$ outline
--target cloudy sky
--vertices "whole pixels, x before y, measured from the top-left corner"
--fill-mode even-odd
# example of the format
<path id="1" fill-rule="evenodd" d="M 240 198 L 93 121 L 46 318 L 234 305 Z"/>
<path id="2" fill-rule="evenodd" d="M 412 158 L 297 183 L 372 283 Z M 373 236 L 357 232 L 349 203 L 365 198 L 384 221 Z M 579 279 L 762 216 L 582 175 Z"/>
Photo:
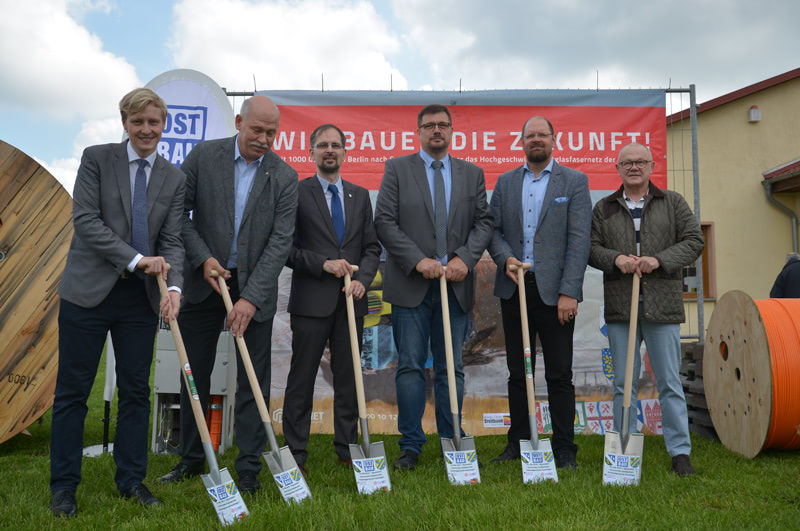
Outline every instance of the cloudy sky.
<path id="1" fill-rule="evenodd" d="M 0 0 L 0 138 L 34 157 L 71 189 L 82 150 L 89 145 L 120 140 L 122 131 L 116 104 L 123 94 L 168 70 L 184 67 L 201 71 L 229 90 L 276 89 L 318 89 L 323 73 L 326 90 L 348 89 L 415 90 L 534 88 L 643 88 L 696 86 L 699 103 L 800 66 L 799 2 L 795 0 L 682 0 L 643 2 L 620 0 L 439 0 L 391 0 L 367 2 L 354 0 L 38 0 L 34 1 Z"/>

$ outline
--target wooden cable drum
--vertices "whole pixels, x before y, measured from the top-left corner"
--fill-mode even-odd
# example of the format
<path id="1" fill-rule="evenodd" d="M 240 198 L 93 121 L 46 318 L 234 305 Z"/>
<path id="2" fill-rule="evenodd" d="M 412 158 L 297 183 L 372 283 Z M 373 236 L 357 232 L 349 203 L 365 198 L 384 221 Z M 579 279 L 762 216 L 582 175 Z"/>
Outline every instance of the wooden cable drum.
<path id="1" fill-rule="evenodd" d="M 58 181 L 34 160 L 16 148 L 0 140 L 0 443 L 22 431 L 50 408 L 53 402 L 58 360 L 58 287 L 72 235 L 72 200 Z"/>
<path id="2" fill-rule="evenodd" d="M 800 435 L 797 430 L 800 423 L 800 299 L 772 299 L 755 301 L 743 291 L 730 291 L 720 298 L 710 319 L 704 346 L 703 371 L 706 399 L 714 427 L 720 439 L 727 448 L 748 458 L 753 458 L 764 449 L 800 449 Z"/>

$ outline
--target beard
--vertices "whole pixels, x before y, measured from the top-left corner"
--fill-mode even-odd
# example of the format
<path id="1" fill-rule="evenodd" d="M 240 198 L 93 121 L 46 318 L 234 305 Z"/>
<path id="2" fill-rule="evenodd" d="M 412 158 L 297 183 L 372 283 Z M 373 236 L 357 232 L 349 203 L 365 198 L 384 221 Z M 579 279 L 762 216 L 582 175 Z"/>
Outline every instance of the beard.
<path id="1" fill-rule="evenodd" d="M 552 151 L 548 152 L 547 150 L 542 150 L 544 151 L 526 153 L 527 161 L 533 163 L 537 163 L 546 161 L 551 157 Z"/>
<path id="2" fill-rule="evenodd" d="M 336 174 L 340 170 L 341 164 L 337 162 L 329 163 L 326 161 L 321 165 L 317 165 L 318 171 L 321 174 Z"/>

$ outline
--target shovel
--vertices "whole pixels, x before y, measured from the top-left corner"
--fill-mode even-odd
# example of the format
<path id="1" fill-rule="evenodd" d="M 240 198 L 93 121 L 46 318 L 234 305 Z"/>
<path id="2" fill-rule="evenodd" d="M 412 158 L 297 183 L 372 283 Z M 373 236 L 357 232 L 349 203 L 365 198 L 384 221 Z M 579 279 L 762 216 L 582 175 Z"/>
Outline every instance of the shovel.
<path id="1" fill-rule="evenodd" d="M 531 267 L 531 263 L 523 263 L 521 267 L 510 265 L 508 270 L 517 272 L 521 325 L 523 343 L 529 425 L 531 436 L 531 440 L 520 440 L 520 452 L 522 460 L 523 478 L 525 483 L 545 480 L 558 481 L 558 477 L 550 440 L 546 439 L 539 440 L 538 435 L 533 364 L 527 309 L 524 272 Z"/>
<path id="2" fill-rule="evenodd" d="M 295 459 L 288 446 L 279 447 L 271 421 L 269 411 L 262 394 L 249 353 L 243 337 L 238 335 L 235 338 L 261 418 L 267 434 L 269 450 L 262 455 L 281 490 L 282 495 L 287 502 L 298 501 L 312 497 L 306 483 L 300 472 Z M 232 312 L 233 306 L 225 279 L 213 270 L 210 276 L 217 278 L 224 303 L 228 313 Z"/>
<path id="3" fill-rule="evenodd" d="M 371 442 L 370 441 L 361 363 L 361 355 L 358 343 L 353 298 L 349 293 L 346 297 L 346 305 L 357 399 L 362 439 L 361 445 L 355 444 L 350 444 L 350 454 L 353 461 L 359 490 L 366 493 L 376 490 L 372 488 L 378 482 L 380 488 L 386 490 L 391 489 L 386 468 L 386 456 L 383 441 Z M 360 468 L 355 462 L 367 459 L 371 460 L 373 464 L 368 464 L 369 470 Z M 344 278 L 345 292 L 349 291 L 351 283 L 351 277 L 348 272 Z M 353 272 L 358 271 L 358 266 L 350 265 Z M 368 486 L 370 479 L 372 484 Z"/>
<path id="4" fill-rule="evenodd" d="M 630 434 L 630 415 L 633 373 L 638 315 L 640 278 L 634 272 L 632 283 L 632 290 L 627 354 L 624 385 L 621 433 L 614 431 L 607 431 L 605 435 L 604 454 L 604 484 L 638 484 L 641 471 L 641 460 L 643 453 L 643 445 L 644 437 L 642 433 Z M 615 379 L 617 374 L 615 368 Z"/>
<path id="5" fill-rule="evenodd" d="M 440 294 L 442 309 L 443 333 L 445 344 L 446 363 L 450 406 L 453 426 L 453 438 L 441 438 L 442 449 L 445 453 L 445 460 L 451 483 L 455 484 L 472 483 L 480 483 L 480 478 L 475 444 L 473 436 L 461 438 L 461 426 L 458 405 L 453 354 L 452 336 L 446 278 L 444 273 L 439 277 L 440 287 Z M 456 461 L 452 463 L 447 454 L 456 452 L 455 456 Z"/>
<path id="6" fill-rule="evenodd" d="M 177 320 L 168 320 L 173 335 L 187 390 L 204 451 L 209 467 L 209 473 L 201 476 L 221 523 L 225 525 L 229 525 L 248 516 L 249 512 L 227 468 L 219 469 L 216 457 L 202 410 L 183 341 Z M 165 281 L 159 273 L 157 279 L 162 298 L 168 296 L 168 289 Z"/>

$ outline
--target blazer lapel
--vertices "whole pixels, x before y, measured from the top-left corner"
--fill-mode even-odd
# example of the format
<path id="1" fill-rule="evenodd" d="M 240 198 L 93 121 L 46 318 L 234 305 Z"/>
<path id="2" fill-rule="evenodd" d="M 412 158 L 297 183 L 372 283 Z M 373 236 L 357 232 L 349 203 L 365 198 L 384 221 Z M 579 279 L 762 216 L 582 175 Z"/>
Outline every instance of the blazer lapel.
<path id="1" fill-rule="evenodd" d="M 350 183 L 342 180 L 343 188 L 343 205 L 345 216 L 345 235 L 342 244 L 347 241 L 349 236 L 354 229 L 357 221 L 354 211 L 355 207 L 355 201 L 353 189 L 353 185 Z"/>
<path id="2" fill-rule="evenodd" d="M 329 238 L 338 245 L 339 243 L 333 222 L 331 213 L 328 207 L 324 192 L 315 174 L 309 182 L 311 189 L 311 193 L 315 203 L 320 212 L 320 216 L 327 230 Z"/>
<path id="3" fill-rule="evenodd" d="M 549 207 L 553 202 L 556 196 L 556 193 L 561 189 L 561 171 L 558 163 L 554 162 L 552 171 L 549 177 L 549 181 L 538 220 L 537 227 L 540 227 Z"/>
<path id="4" fill-rule="evenodd" d="M 435 223 L 433 204 L 425 166 L 421 157 L 418 155 L 412 158 L 412 176 L 420 191 L 420 197 L 422 197 L 424 203 L 430 218 L 431 224 Z"/>
<path id="5" fill-rule="evenodd" d="M 219 185 L 221 188 L 221 194 L 225 202 L 225 206 L 224 210 L 228 217 L 230 227 L 234 227 L 235 215 L 235 165 L 234 156 L 235 152 L 234 147 L 237 137 L 235 136 L 222 146 L 219 154 L 216 158 L 216 173 L 220 178 Z"/>
<path id="6" fill-rule="evenodd" d="M 466 176 L 465 168 L 461 161 L 450 156 L 451 170 L 451 188 L 450 201 L 448 213 L 448 228 L 452 226 L 455 214 L 464 197 L 467 192 L 467 187 L 465 182 Z"/>
<path id="7" fill-rule="evenodd" d="M 517 217 L 519 223 L 518 227 L 520 236 L 523 234 L 524 221 L 523 202 L 523 184 L 525 172 L 523 167 L 519 167 L 512 177 L 509 184 L 510 195 L 512 207 L 518 209 L 518 213 Z M 514 200 L 515 197 L 520 199 L 518 200 Z"/>
<path id="8" fill-rule="evenodd" d="M 164 165 L 169 163 L 161 157 L 157 156 L 151 173 L 147 190 L 147 206 L 148 218 L 152 214 L 154 205 L 159 194 L 163 186 L 165 177 L 166 169 Z"/>
<path id="9" fill-rule="evenodd" d="M 114 165 L 114 172 L 115 170 L 123 210 L 130 230 L 132 217 L 131 206 L 132 194 L 130 182 L 130 174 L 129 163 L 127 153 L 127 141 L 119 144 L 115 151 L 115 155 L 116 159 Z"/>

